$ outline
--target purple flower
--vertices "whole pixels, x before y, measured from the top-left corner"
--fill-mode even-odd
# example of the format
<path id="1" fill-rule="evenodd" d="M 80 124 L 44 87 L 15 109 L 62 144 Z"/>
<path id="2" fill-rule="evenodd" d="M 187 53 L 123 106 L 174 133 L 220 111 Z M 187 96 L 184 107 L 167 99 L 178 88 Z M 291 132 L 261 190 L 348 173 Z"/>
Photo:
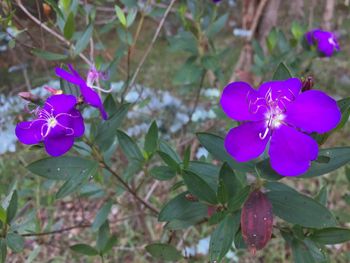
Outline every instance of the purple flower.
<path id="1" fill-rule="evenodd" d="M 335 35 L 331 32 L 325 31 L 323 31 L 319 29 L 315 29 L 311 31 L 310 31 L 305 34 L 305 37 L 309 45 L 316 45 L 319 52 L 328 57 L 332 57 L 334 50 L 339 51 L 340 49 L 338 42 Z"/>
<path id="2" fill-rule="evenodd" d="M 60 95 L 53 95 L 47 99 L 42 108 L 38 108 L 36 112 L 36 117 L 34 120 L 21 122 L 17 124 L 15 132 L 20 142 L 24 144 L 35 144 L 43 142 L 47 153 L 54 157 L 59 156 L 67 152 L 73 145 L 75 138 L 84 135 L 84 123 L 80 112 L 75 107 L 77 101 L 75 96 L 62 94 Z"/>
<path id="3" fill-rule="evenodd" d="M 270 143 L 268 151 L 272 168 L 280 174 L 286 176 L 297 176 L 307 171 L 311 164 L 318 156 L 318 144 L 308 134 L 313 132 L 324 133 L 336 127 L 341 118 L 341 114 L 335 100 L 321 91 L 311 90 L 301 93 L 302 82 L 296 78 L 291 78 L 283 81 L 271 81 L 262 84 L 258 90 L 254 90 L 250 85 L 244 82 L 234 82 L 227 85 L 224 90 L 220 102 L 225 113 L 231 118 L 237 121 L 244 121 L 241 125 L 230 130 L 225 139 L 225 147 L 228 153 L 239 162 L 246 162 L 258 157 L 263 153 L 269 141 Z"/>
<path id="4" fill-rule="evenodd" d="M 71 83 L 79 86 L 83 98 L 86 103 L 94 107 L 99 109 L 102 117 L 105 121 L 107 118 L 107 114 L 103 106 L 102 101 L 97 92 L 92 89 L 94 83 L 100 76 L 94 68 L 89 70 L 87 81 L 84 80 L 79 74 L 72 66 L 73 65 L 67 64 L 71 72 L 68 72 L 60 68 L 55 68 L 56 75 L 62 78 Z"/>

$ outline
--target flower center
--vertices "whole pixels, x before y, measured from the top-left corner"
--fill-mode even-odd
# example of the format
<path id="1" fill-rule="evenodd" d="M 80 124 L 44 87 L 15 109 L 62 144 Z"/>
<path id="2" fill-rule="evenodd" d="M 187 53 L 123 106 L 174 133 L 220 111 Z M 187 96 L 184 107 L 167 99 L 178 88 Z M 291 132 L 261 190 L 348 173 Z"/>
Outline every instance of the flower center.
<path id="1" fill-rule="evenodd" d="M 57 125 L 57 121 L 54 117 L 50 117 L 47 121 L 47 123 L 49 128 L 53 128 Z"/>
<path id="2" fill-rule="evenodd" d="M 331 45 L 335 47 L 337 45 L 333 37 L 329 37 L 328 40 L 328 41 Z"/>

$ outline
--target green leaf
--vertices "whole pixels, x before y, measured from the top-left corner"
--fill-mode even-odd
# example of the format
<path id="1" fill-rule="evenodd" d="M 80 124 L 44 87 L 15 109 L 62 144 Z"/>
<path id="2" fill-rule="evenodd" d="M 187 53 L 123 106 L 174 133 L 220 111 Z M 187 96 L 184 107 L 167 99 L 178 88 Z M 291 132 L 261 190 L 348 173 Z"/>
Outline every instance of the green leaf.
<path id="1" fill-rule="evenodd" d="M 286 66 L 284 62 L 281 62 L 278 66 L 272 78 L 274 80 L 285 80 L 293 77 L 290 71 L 287 66 Z"/>
<path id="2" fill-rule="evenodd" d="M 56 194 L 56 199 L 61 199 L 74 192 L 79 188 L 81 187 L 83 183 L 87 181 L 90 177 L 91 176 L 93 176 L 96 171 L 98 167 L 97 163 L 94 163 L 96 164 L 86 169 L 79 175 L 73 175 L 66 180 L 66 181 L 61 187 Z"/>
<path id="3" fill-rule="evenodd" d="M 239 190 L 238 193 L 228 200 L 228 209 L 233 212 L 241 208 L 244 202 L 247 198 L 250 192 L 250 186 L 245 186 L 245 187 Z"/>
<path id="4" fill-rule="evenodd" d="M 18 203 L 18 199 L 17 190 L 14 190 L 8 206 L 6 212 L 7 218 L 6 220 L 7 224 L 10 224 L 15 217 L 17 212 Z"/>
<path id="5" fill-rule="evenodd" d="M 7 254 L 7 248 L 6 241 L 4 239 L 0 238 L 0 263 L 5 263 Z"/>
<path id="6" fill-rule="evenodd" d="M 316 228 L 322 228 L 335 226 L 337 223 L 334 217 L 330 211 L 325 207 L 316 201 L 311 198 L 301 194 L 294 190 L 289 191 L 271 191 L 266 194 L 272 204 L 274 214 L 286 221 L 290 223 L 297 224 L 305 227 Z"/>
<path id="7" fill-rule="evenodd" d="M 16 253 L 17 253 L 21 252 L 24 248 L 24 239 L 21 235 L 14 233 L 8 233 L 6 236 L 6 243 L 11 250 Z"/>
<path id="8" fill-rule="evenodd" d="M 171 179 L 176 176 L 176 172 L 174 170 L 167 166 L 154 166 L 150 171 L 150 175 L 156 179 L 162 181 L 170 180 Z"/>
<path id="9" fill-rule="evenodd" d="M 94 256 L 99 254 L 97 250 L 89 245 L 85 244 L 77 244 L 72 246 L 69 248 L 75 252 L 85 255 L 90 256 Z"/>
<path id="10" fill-rule="evenodd" d="M 201 177 L 194 173 L 193 172 L 184 170 L 183 174 L 183 178 L 186 185 L 191 193 L 200 199 L 211 204 L 216 204 L 217 202 L 217 198 L 216 193 Z"/>
<path id="11" fill-rule="evenodd" d="M 179 163 L 178 163 L 172 158 L 171 157 L 171 156 L 161 151 L 158 151 L 159 156 L 162 158 L 162 159 L 169 167 L 170 168 L 175 172 L 179 169 Z"/>
<path id="12" fill-rule="evenodd" d="M 316 230 L 308 237 L 314 241 L 314 242 L 325 245 L 332 244 L 337 244 L 346 242 L 350 241 L 350 229 L 341 228 L 337 228 L 333 227 L 334 228 L 327 228 Z"/>
<path id="13" fill-rule="evenodd" d="M 182 257 L 181 253 L 177 250 L 176 249 L 176 248 L 169 244 L 155 243 L 146 246 L 146 251 L 152 255 L 152 257 L 162 260 L 169 261 L 176 261 L 181 259 Z"/>
<path id="14" fill-rule="evenodd" d="M 108 239 L 107 243 L 102 251 L 103 254 L 108 252 L 109 251 L 114 247 L 112 246 L 115 246 L 117 242 L 117 237 L 114 235 L 113 235 Z"/>
<path id="15" fill-rule="evenodd" d="M 319 151 L 319 157 L 321 156 L 328 157 L 330 161 L 327 163 L 312 162 L 311 168 L 305 173 L 299 177 L 302 178 L 308 178 L 322 175 L 333 171 L 341 167 L 346 164 L 350 161 L 350 147 L 335 147 L 337 148 L 333 148 L 323 149 Z"/>
<path id="16" fill-rule="evenodd" d="M 70 40 L 72 38 L 75 31 L 75 27 L 74 14 L 73 12 L 70 12 L 65 23 L 64 30 L 63 28 L 64 37 L 68 40 Z"/>
<path id="17" fill-rule="evenodd" d="M 197 55 L 198 53 L 197 40 L 195 36 L 194 36 L 192 32 L 184 31 L 177 34 L 177 35 L 173 37 L 169 37 L 168 39 L 170 43 L 170 49 L 169 47 L 170 52 L 186 51 L 194 55 Z"/>
<path id="18" fill-rule="evenodd" d="M 127 15 L 126 22 L 126 27 L 130 27 L 133 23 L 136 17 L 137 13 L 137 9 L 133 9 L 129 10 L 129 11 Z"/>
<path id="19" fill-rule="evenodd" d="M 250 172 L 254 171 L 254 165 L 251 163 L 239 163 L 233 160 L 231 156 L 226 152 L 224 145 L 224 139 L 220 136 L 208 133 L 197 133 L 197 137 L 202 145 L 217 159 L 228 163 L 232 169 L 236 169 L 243 172 Z"/>
<path id="20" fill-rule="evenodd" d="M 277 182 L 267 182 L 264 184 L 265 188 L 269 189 L 271 191 L 290 191 L 294 192 L 297 190 L 294 190 L 294 189 L 290 187 L 285 184 Z"/>
<path id="21" fill-rule="evenodd" d="M 33 173 L 51 180 L 65 180 L 74 176 L 80 176 L 88 172 L 91 168 L 96 166 L 97 163 L 94 161 L 78 157 L 68 156 L 63 156 L 59 157 L 50 157 L 39 160 L 32 163 L 27 166 L 27 169 Z"/>
<path id="22" fill-rule="evenodd" d="M 110 212 L 112 206 L 112 202 L 110 200 L 104 204 L 97 213 L 97 214 L 93 222 L 92 227 L 91 225 L 92 230 L 96 232 L 105 222 L 107 219 L 108 215 Z"/>
<path id="23" fill-rule="evenodd" d="M 322 204 L 322 205 L 326 206 L 327 202 L 328 193 L 326 184 L 325 186 L 323 186 L 315 198 L 315 200 Z"/>
<path id="24" fill-rule="evenodd" d="M 144 158 L 138 146 L 133 140 L 132 138 L 127 135 L 127 134 L 120 130 L 117 131 L 117 136 L 119 143 L 120 146 L 124 154 L 125 154 L 129 161 L 135 160 L 143 162 Z"/>
<path id="25" fill-rule="evenodd" d="M 78 55 L 85 50 L 86 46 L 87 47 L 92 36 L 93 30 L 93 24 L 89 24 L 88 26 L 82 35 L 78 40 L 76 43 L 74 51 L 75 56 L 76 55 Z"/>
<path id="26" fill-rule="evenodd" d="M 274 53 L 273 52 L 277 44 L 278 36 L 278 32 L 276 28 L 273 28 L 270 32 L 266 40 L 266 42 L 268 49 L 270 53 Z"/>
<path id="27" fill-rule="evenodd" d="M 201 204 L 203 203 L 190 201 L 186 197 L 187 192 L 183 192 L 172 199 L 163 207 L 159 214 L 158 219 L 161 222 L 176 220 L 186 221 L 194 224 L 202 220 L 207 214 L 207 205 Z"/>
<path id="28" fill-rule="evenodd" d="M 99 229 L 98 231 L 96 243 L 96 249 L 99 251 L 103 251 L 103 250 L 107 244 L 110 236 L 110 232 L 109 225 L 108 221 L 106 220 Z"/>
<path id="29" fill-rule="evenodd" d="M 305 32 L 305 31 L 301 25 L 296 21 L 294 21 L 292 22 L 291 31 L 292 33 L 294 38 L 298 40 L 300 39 L 304 36 Z"/>
<path id="30" fill-rule="evenodd" d="M 292 250 L 294 262 L 297 263 L 323 263 L 328 262 L 327 257 L 323 251 L 314 244 L 311 240 L 307 239 L 306 239 L 302 241 L 299 240 L 294 238 L 291 243 Z"/>
<path id="31" fill-rule="evenodd" d="M 98 145 L 102 151 L 106 151 L 113 143 L 115 139 L 117 129 L 121 124 L 125 117 L 129 109 L 130 105 L 131 104 L 122 104 L 117 110 L 108 120 L 103 122 L 98 128 L 97 133 L 95 139 L 95 141 Z"/>
<path id="32" fill-rule="evenodd" d="M 130 8 L 137 7 L 137 0 L 121 0 L 121 1 L 126 7 Z"/>
<path id="33" fill-rule="evenodd" d="M 0 221 L 4 223 L 6 223 L 7 213 L 6 215 L 6 211 L 0 204 Z"/>
<path id="34" fill-rule="evenodd" d="M 196 174 L 202 178 L 211 188 L 214 192 L 216 192 L 218 188 L 219 174 L 219 167 L 216 166 L 212 164 L 199 161 L 190 161 L 187 170 L 188 170 Z"/>
<path id="35" fill-rule="evenodd" d="M 145 137 L 144 148 L 144 149 L 147 153 L 149 155 L 153 154 L 156 150 L 158 146 L 158 127 L 156 121 L 153 121 L 149 128 L 147 133 Z"/>
<path id="36" fill-rule="evenodd" d="M 200 67 L 196 64 L 191 61 L 192 62 L 187 62 L 181 66 L 179 70 L 175 73 L 175 76 L 173 80 L 173 84 L 176 85 L 188 85 L 193 84 L 199 82 L 201 77 L 203 73 L 203 68 Z"/>
<path id="37" fill-rule="evenodd" d="M 328 162 L 321 162 L 313 161 L 308 171 L 297 178 L 309 178 L 319 176 L 333 171 L 348 163 L 350 160 L 350 147 L 339 147 L 335 148 L 321 149 L 318 156 L 330 161 Z M 269 158 L 257 163 L 256 167 L 262 177 L 271 180 L 278 180 L 284 177 L 280 175 L 271 168 L 269 161 Z"/>
<path id="38" fill-rule="evenodd" d="M 40 58 L 51 61 L 54 60 L 64 60 L 68 58 L 69 56 L 67 55 L 55 53 L 42 50 L 38 49 L 33 49 L 32 52 L 34 55 Z"/>
<path id="39" fill-rule="evenodd" d="M 160 140 L 159 145 L 159 149 L 160 151 L 165 153 L 171 157 L 175 162 L 180 163 L 182 161 L 178 154 L 175 152 L 169 144 L 162 140 Z"/>
<path id="40" fill-rule="evenodd" d="M 213 37 L 224 28 L 225 25 L 228 18 L 228 14 L 225 14 L 219 18 L 213 23 L 208 27 L 207 34 L 208 38 L 212 38 Z"/>
<path id="41" fill-rule="evenodd" d="M 125 15 L 123 11 L 119 6 L 115 5 L 115 11 L 118 18 L 121 24 L 125 27 L 127 26 L 127 23 Z"/>
<path id="42" fill-rule="evenodd" d="M 224 163 L 221 168 L 219 178 L 222 183 L 225 187 L 221 190 L 225 192 L 227 192 L 223 195 L 227 196 L 226 201 L 234 197 L 243 186 L 241 182 L 236 176 L 234 172 L 231 168 L 227 163 Z M 219 189 L 218 192 L 219 194 Z"/>
<path id="43" fill-rule="evenodd" d="M 242 233 L 240 228 L 239 231 L 238 230 L 235 236 L 234 241 L 235 248 L 240 249 L 246 249 L 247 247 L 244 240 L 243 239 Z"/>
<path id="44" fill-rule="evenodd" d="M 233 216 L 229 214 L 222 220 L 211 235 L 209 248 L 210 260 L 212 262 L 216 261 L 221 263 L 221 259 L 224 257 L 231 247 L 236 233 L 240 226 L 240 213 L 238 213 Z"/>

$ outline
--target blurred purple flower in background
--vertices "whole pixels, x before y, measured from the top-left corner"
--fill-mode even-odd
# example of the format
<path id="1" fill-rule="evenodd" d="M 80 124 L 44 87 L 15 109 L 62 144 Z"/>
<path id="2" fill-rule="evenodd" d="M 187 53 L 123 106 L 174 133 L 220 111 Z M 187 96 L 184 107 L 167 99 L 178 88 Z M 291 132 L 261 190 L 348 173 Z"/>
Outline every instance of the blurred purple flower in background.
<path id="1" fill-rule="evenodd" d="M 340 47 L 338 42 L 334 33 L 326 31 L 323 31 L 319 29 L 315 29 L 310 31 L 305 34 L 305 37 L 309 45 L 316 45 L 319 52 L 328 57 L 332 56 L 334 51 L 339 51 Z"/>
<path id="2" fill-rule="evenodd" d="M 221 105 L 227 116 L 237 121 L 245 121 L 240 125 L 230 130 L 225 139 L 225 147 L 228 153 L 239 162 L 249 161 L 261 155 L 270 141 L 269 151 L 271 167 L 280 174 L 286 176 L 297 176 L 307 171 L 311 164 L 318 156 L 318 146 L 316 141 L 307 134 L 314 132 L 324 133 L 336 127 L 340 120 L 341 114 L 336 101 L 321 91 L 311 90 L 301 93 L 302 82 L 296 78 L 291 78 L 283 81 L 271 81 L 262 84 L 258 90 L 254 90 L 250 85 L 244 82 L 234 82 L 227 85 L 222 94 Z"/>
<path id="3" fill-rule="evenodd" d="M 60 95 L 53 95 L 47 99 L 42 108 L 38 108 L 36 112 L 36 117 L 34 120 L 21 122 L 17 124 L 15 132 L 20 142 L 24 144 L 35 144 L 43 142 L 47 153 L 54 157 L 62 155 L 68 151 L 73 146 L 75 138 L 84 135 L 84 123 L 80 112 L 75 107 L 77 101 L 75 96 L 62 94 Z"/>
<path id="4" fill-rule="evenodd" d="M 57 76 L 58 76 L 73 84 L 78 85 L 80 88 L 81 94 L 85 102 L 90 105 L 94 107 L 99 109 L 102 117 L 105 121 L 108 118 L 101 99 L 97 92 L 93 91 L 93 83 L 98 80 L 101 76 L 99 72 L 94 68 L 90 69 L 86 82 L 73 67 L 72 65 L 68 64 L 68 66 L 71 72 L 68 72 L 65 70 L 57 67 L 55 70 Z"/>

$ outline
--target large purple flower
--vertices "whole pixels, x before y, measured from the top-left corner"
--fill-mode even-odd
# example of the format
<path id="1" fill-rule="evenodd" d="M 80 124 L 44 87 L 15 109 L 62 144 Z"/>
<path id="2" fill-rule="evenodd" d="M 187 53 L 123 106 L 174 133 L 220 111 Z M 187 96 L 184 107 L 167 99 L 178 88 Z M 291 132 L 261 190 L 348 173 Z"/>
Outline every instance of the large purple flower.
<path id="1" fill-rule="evenodd" d="M 54 157 L 59 156 L 65 153 L 73 146 L 75 138 L 84 135 L 84 123 L 80 112 L 75 107 L 77 101 L 75 96 L 62 94 L 60 95 L 53 95 L 47 99 L 42 108 L 38 108 L 36 112 L 36 117 L 34 120 L 21 122 L 17 124 L 15 132 L 20 142 L 24 144 L 35 144 L 43 142 L 47 153 Z"/>
<path id="2" fill-rule="evenodd" d="M 239 121 L 244 121 L 241 125 L 230 130 L 225 139 L 225 147 L 228 153 L 236 160 L 242 162 L 249 161 L 261 155 L 270 140 L 269 151 L 271 167 L 280 174 L 286 176 L 294 176 L 299 175 L 307 171 L 312 161 L 318 157 L 318 146 L 315 140 L 306 134 L 313 132 L 324 133 L 336 127 L 341 118 L 341 114 L 335 100 L 321 91 L 311 90 L 301 93 L 302 82 L 296 78 L 292 78 L 283 81 L 271 81 L 262 84 L 258 90 L 254 90 L 250 85 L 244 82 L 234 82 L 227 85 L 222 93 L 221 104 L 224 111 L 230 118 Z"/>
<path id="3" fill-rule="evenodd" d="M 305 34 L 305 37 L 309 45 L 316 45 L 319 52 L 328 57 L 332 57 L 334 50 L 339 51 L 340 49 L 339 44 L 334 33 L 326 31 L 323 31 L 319 29 L 315 29 L 311 31 L 310 31 Z"/>
<path id="4" fill-rule="evenodd" d="M 62 78 L 71 83 L 79 86 L 80 88 L 81 94 L 85 102 L 90 105 L 94 107 L 99 109 L 102 117 L 105 121 L 107 118 L 107 114 L 103 106 L 102 101 L 97 92 L 92 89 L 93 82 L 97 80 L 99 76 L 97 71 L 93 69 L 89 71 L 87 81 L 85 81 L 73 67 L 69 64 L 68 66 L 71 72 L 68 72 L 63 69 L 59 68 L 55 68 L 56 75 Z"/>

